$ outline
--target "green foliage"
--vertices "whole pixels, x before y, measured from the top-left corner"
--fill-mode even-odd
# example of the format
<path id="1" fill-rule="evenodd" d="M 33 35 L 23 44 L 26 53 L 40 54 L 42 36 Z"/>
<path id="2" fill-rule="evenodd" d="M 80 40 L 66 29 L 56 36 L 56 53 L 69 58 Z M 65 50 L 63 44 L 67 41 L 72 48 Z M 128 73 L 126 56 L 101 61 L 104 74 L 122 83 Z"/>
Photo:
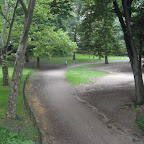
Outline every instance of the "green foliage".
<path id="1" fill-rule="evenodd" d="M 82 38 L 83 44 L 83 49 L 84 47 L 87 51 L 91 51 L 94 55 L 98 55 L 100 57 L 104 55 L 108 56 L 108 55 L 112 54 L 119 49 L 119 44 L 112 32 L 114 20 L 114 16 L 112 12 L 111 13 L 112 8 L 112 4 L 108 1 L 95 1 L 91 0 L 93 1 L 87 1 L 85 2 L 84 19 L 82 22 L 80 26 L 80 34 Z"/>
<path id="2" fill-rule="evenodd" d="M 141 116 L 141 117 L 136 120 L 138 121 L 136 121 L 138 126 L 143 130 L 144 130 L 144 116 Z"/>
<path id="3" fill-rule="evenodd" d="M 30 36 L 32 36 L 34 40 L 32 42 L 30 39 L 29 44 L 37 45 L 36 46 L 33 51 L 34 52 L 34 56 L 38 57 L 45 56 L 49 56 L 60 55 L 62 56 L 71 54 L 75 51 L 76 51 L 77 46 L 76 43 L 72 42 L 65 31 L 64 33 L 60 28 L 56 33 L 55 28 L 49 27 L 42 27 L 44 28 L 40 31 L 39 32 L 38 28 L 34 28 L 33 34 Z"/>
<path id="4" fill-rule="evenodd" d="M 96 67 L 96 65 L 89 65 L 85 66 L 82 66 L 74 68 L 71 69 L 66 72 L 66 77 L 71 84 L 73 85 L 77 85 L 89 83 L 92 83 L 91 78 L 94 77 L 98 77 L 102 76 L 106 74 L 108 74 L 108 72 L 101 71 L 95 70 L 88 70 L 91 68 Z"/>
<path id="5" fill-rule="evenodd" d="M 0 143 L 3 144 L 33 144 L 35 143 L 30 140 L 27 140 L 23 137 L 16 133 L 12 132 L 7 129 L 0 127 Z"/>

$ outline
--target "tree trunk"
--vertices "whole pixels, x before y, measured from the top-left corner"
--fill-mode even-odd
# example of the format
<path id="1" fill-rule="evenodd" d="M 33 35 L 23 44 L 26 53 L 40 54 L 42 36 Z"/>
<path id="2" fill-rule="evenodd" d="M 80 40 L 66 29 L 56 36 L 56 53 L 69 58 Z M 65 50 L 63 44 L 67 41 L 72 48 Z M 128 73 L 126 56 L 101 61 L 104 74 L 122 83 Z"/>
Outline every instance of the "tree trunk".
<path id="1" fill-rule="evenodd" d="M 3 39 L 5 34 L 7 23 L 8 14 L 10 5 L 10 0 L 7 7 L 6 5 L 7 8 L 6 9 L 7 13 L 6 11 L 6 15 L 5 18 L 6 16 L 5 24 L 3 32 L 1 39 L 2 51 L 2 64 L 3 80 L 3 86 L 8 86 L 9 84 L 9 76 L 8 72 L 7 59 L 7 51 L 10 41 L 11 34 L 13 25 L 16 12 L 16 11 L 18 4 L 18 0 L 17 0 L 15 4 L 15 5 L 12 18 L 11 21 L 9 31 L 6 42 L 5 46 L 4 44 L 4 40 Z"/>
<path id="2" fill-rule="evenodd" d="M 73 60 L 76 60 L 75 53 L 75 51 L 73 55 Z"/>
<path id="3" fill-rule="evenodd" d="M 77 26 L 76 26 L 74 34 L 74 42 L 78 43 L 77 42 Z M 73 55 L 73 60 L 76 60 L 75 51 Z"/>
<path id="4" fill-rule="evenodd" d="M 40 64 L 40 59 L 41 58 L 37 57 L 37 68 L 39 68 Z"/>
<path id="5" fill-rule="evenodd" d="M 108 57 L 109 56 L 105 55 L 105 64 L 108 64 Z"/>
<path id="6" fill-rule="evenodd" d="M 2 57 L 1 61 L 2 59 L 2 66 L 3 80 L 3 86 L 8 86 L 9 84 L 9 80 L 8 69 L 6 65 L 5 64 L 7 59 L 6 58 L 6 51 L 7 53 L 6 47 L 4 43 L 4 37 L 6 32 L 8 19 L 8 15 L 10 6 L 10 1 L 8 2 L 8 6 L 6 1 L 5 0 L 5 8 L 6 12 L 5 17 L 5 21 L 3 31 L 1 37 L 1 42 L 2 50 L 1 51 Z"/>
<path id="7" fill-rule="evenodd" d="M 137 104 L 141 104 L 144 103 L 144 89 L 142 75 L 141 67 L 141 63 L 138 56 L 133 39 L 133 36 L 130 21 L 131 23 L 131 2 L 133 1 L 128 1 L 122 0 L 122 4 L 124 12 L 124 20 L 123 18 L 117 3 L 116 0 L 112 3 L 114 4 L 115 11 L 118 17 L 121 24 L 122 29 L 124 34 L 124 37 L 128 54 L 130 59 L 131 65 L 133 71 L 135 84 L 135 88 L 136 102 Z"/>
<path id="8" fill-rule="evenodd" d="M 29 62 L 30 60 L 29 59 L 29 55 L 26 51 L 25 56 L 25 62 Z"/>
<path id="9" fill-rule="evenodd" d="M 138 104 L 143 104 L 144 102 L 144 89 L 142 76 L 141 65 L 138 61 L 136 64 L 133 64 L 133 69 L 135 84 L 135 88 L 136 102 Z"/>
<path id="10" fill-rule="evenodd" d="M 20 81 L 22 76 L 22 72 L 24 64 L 25 59 L 26 45 L 27 47 L 28 34 L 31 22 L 34 9 L 35 4 L 35 0 L 30 0 L 29 3 L 28 10 L 25 5 L 22 0 L 21 2 L 20 0 L 18 1 L 20 2 L 22 7 L 25 14 L 25 18 L 23 31 L 20 39 L 20 43 L 16 54 L 16 58 L 15 63 L 14 70 L 12 78 L 10 87 L 10 91 L 8 100 L 7 117 L 10 118 L 15 118 L 16 116 L 16 109 L 18 94 L 19 93 Z"/>
<path id="11" fill-rule="evenodd" d="M 9 66 L 6 65 L 2 66 L 3 76 L 3 86 L 9 86 L 9 80 L 8 67 Z"/>

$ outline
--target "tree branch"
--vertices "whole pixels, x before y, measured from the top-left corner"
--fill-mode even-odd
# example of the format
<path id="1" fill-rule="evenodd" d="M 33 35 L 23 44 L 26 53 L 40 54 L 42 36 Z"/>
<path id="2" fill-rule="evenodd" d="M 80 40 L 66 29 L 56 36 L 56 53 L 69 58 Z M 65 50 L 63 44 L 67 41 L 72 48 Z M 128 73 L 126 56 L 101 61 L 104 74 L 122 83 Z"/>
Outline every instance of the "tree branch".
<path id="1" fill-rule="evenodd" d="M 4 19 L 8 21 L 8 20 L 4 14 L 0 5 L 0 13 L 4 18 Z"/>
<path id="2" fill-rule="evenodd" d="M 17 0 L 14 8 L 12 19 L 10 25 L 9 31 L 6 43 L 5 47 L 6 49 L 6 51 L 9 45 L 11 34 L 12 29 L 13 25 L 16 12 L 16 11 L 18 4 L 18 0 Z"/>
<path id="3" fill-rule="evenodd" d="M 8 7 L 6 1 L 7 0 L 3 1 L 5 2 L 5 6 L 6 12 L 5 17 L 6 17 L 5 21 L 3 31 L 1 35 L 1 45 L 3 49 L 4 47 L 4 36 L 6 31 L 7 25 L 7 20 L 6 19 L 8 19 L 9 8 L 10 4 L 10 0 L 9 0 Z"/>
<path id="4" fill-rule="evenodd" d="M 23 0 L 19 0 L 20 3 L 22 7 L 25 14 L 26 16 L 28 13 L 28 9 L 26 7 L 25 2 L 24 4 Z"/>
<path id="5" fill-rule="evenodd" d="M 119 19 L 124 35 L 124 39 L 125 39 L 126 46 L 128 53 L 129 56 L 132 57 L 132 53 L 131 48 L 129 44 L 129 41 L 127 32 L 127 28 L 123 18 L 122 13 L 121 13 L 118 5 L 116 0 L 114 0 L 113 3 L 115 9 L 115 13 L 116 13 Z"/>

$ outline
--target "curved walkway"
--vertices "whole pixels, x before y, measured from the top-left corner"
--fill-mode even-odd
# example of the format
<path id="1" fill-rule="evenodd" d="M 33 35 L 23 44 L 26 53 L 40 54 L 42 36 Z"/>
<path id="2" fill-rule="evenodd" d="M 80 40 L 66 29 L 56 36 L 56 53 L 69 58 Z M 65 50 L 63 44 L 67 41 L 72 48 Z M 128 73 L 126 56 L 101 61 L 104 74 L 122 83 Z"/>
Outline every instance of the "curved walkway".
<path id="1" fill-rule="evenodd" d="M 58 69 L 41 71 L 31 76 L 28 82 L 27 86 L 29 98 L 30 103 L 38 124 L 42 131 L 43 139 L 45 144 L 51 143 L 56 144 L 144 144 L 137 139 L 128 134 L 126 134 L 116 129 L 109 126 L 103 121 L 101 119 L 97 112 L 87 105 L 77 100 L 75 96 L 76 89 L 71 86 L 65 78 L 65 72 L 67 68 Z M 91 64 L 93 63 L 88 63 Z M 80 64 L 83 65 L 85 64 Z"/>

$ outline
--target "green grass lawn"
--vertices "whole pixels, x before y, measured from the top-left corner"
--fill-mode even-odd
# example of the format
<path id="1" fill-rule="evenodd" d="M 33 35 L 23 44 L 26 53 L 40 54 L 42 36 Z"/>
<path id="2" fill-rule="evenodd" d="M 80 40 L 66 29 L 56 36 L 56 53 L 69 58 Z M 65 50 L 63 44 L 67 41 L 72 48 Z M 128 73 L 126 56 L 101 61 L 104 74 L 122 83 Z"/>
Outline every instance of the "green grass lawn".
<path id="1" fill-rule="evenodd" d="M 93 70 L 89 70 L 89 68 L 92 68 L 98 66 L 96 65 L 85 65 L 87 66 L 82 66 L 69 69 L 66 73 L 66 77 L 71 84 L 76 86 L 77 85 L 89 83 L 92 83 L 91 78 L 94 77 L 98 77 L 102 76 L 106 74 L 108 74 L 108 72 Z"/>
<path id="2" fill-rule="evenodd" d="M 35 140 L 38 139 L 38 135 L 37 131 L 34 127 L 32 121 L 31 121 L 27 112 L 24 107 L 23 100 L 23 84 L 27 75 L 31 70 L 32 69 L 24 69 L 23 72 L 23 76 L 21 80 L 20 90 L 17 103 L 17 116 L 16 120 L 11 120 L 6 117 L 7 105 L 8 101 L 9 87 L 6 87 L 2 86 L 2 72 L 0 69 L 0 143 L 3 144 L 29 144 L 34 143 L 30 140 L 26 140 L 29 139 Z M 10 79 L 11 80 L 13 69 L 11 66 L 9 69 L 9 73 Z M 11 143 L 9 142 L 10 140 L 11 142 Z"/>
<path id="3" fill-rule="evenodd" d="M 93 62 L 104 61 L 104 58 L 101 58 L 101 60 L 98 59 L 98 57 L 94 56 L 94 59 L 92 55 L 91 54 L 90 59 L 88 54 L 76 54 L 76 60 L 72 60 L 72 56 L 64 57 L 54 57 L 49 60 L 42 60 L 40 61 L 45 62 L 59 64 L 64 64 L 66 60 L 68 64 L 85 63 L 83 62 Z M 120 60 L 128 60 L 128 57 L 113 56 L 109 56 L 109 61 Z"/>

